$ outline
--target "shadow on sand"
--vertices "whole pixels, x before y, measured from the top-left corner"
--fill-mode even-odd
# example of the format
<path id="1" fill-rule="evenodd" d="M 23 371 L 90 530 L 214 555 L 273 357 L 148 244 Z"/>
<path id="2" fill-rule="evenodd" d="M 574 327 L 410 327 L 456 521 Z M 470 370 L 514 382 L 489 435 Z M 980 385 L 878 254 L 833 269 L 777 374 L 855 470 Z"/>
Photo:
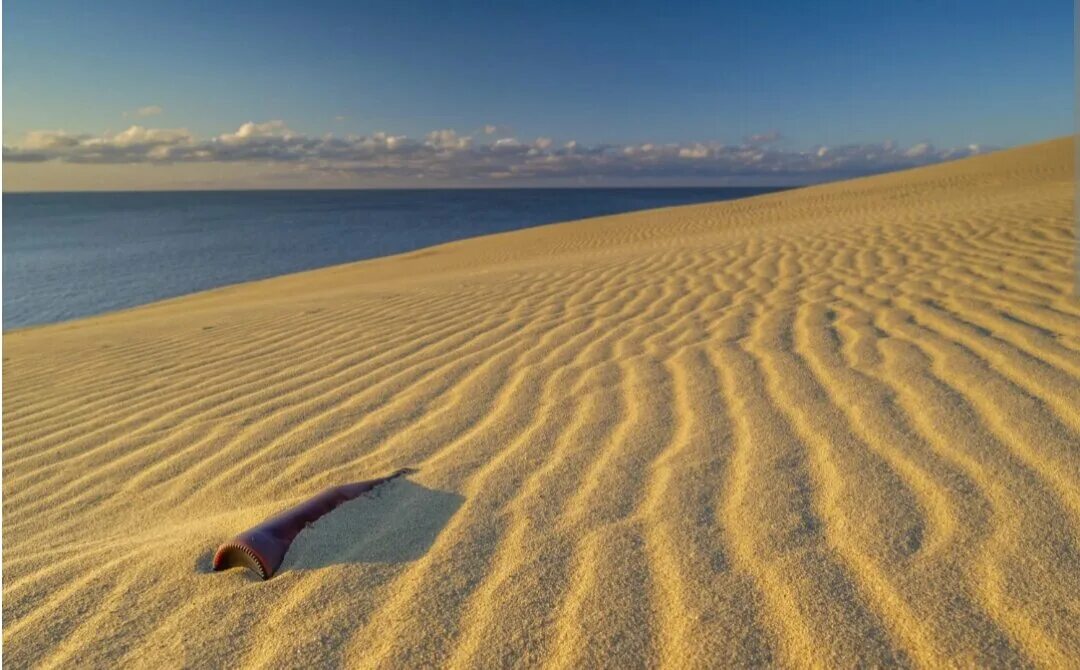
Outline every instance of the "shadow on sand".
<path id="1" fill-rule="evenodd" d="M 433 490 L 403 478 L 388 483 L 369 494 L 342 505 L 301 532 L 292 544 L 278 572 L 314 570 L 332 565 L 359 563 L 399 563 L 413 561 L 423 556 L 465 499 L 456 493 Z"/>

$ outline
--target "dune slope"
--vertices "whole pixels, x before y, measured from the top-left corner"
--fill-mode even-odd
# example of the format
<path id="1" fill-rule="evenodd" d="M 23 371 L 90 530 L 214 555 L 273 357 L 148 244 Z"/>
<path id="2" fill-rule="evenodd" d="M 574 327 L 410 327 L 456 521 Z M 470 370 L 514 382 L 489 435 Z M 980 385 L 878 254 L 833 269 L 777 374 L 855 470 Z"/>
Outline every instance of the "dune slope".
<path id="1" fill-rule="evenodd" d="M 254 666 L 449 667 L 710 667 L 739 663 L 805 666 L 989 664 L 1067 667 L 1080 655 L 1080 310 L 1073 291 L 1073 142 L 1060 140 L 938 166 L 731 202 L 601 218 L 452 243 L 419 252 L 222 289 L 110 315 L 3 335 L 3 655 L 12 665 Z M 341 508 L 300 535 L 277 578 L 261 583 L 244 572 L 208 573 L 211 551 L 230 536 L 330 485 L 375 477 L 404 465 L 420 472 Z"/>

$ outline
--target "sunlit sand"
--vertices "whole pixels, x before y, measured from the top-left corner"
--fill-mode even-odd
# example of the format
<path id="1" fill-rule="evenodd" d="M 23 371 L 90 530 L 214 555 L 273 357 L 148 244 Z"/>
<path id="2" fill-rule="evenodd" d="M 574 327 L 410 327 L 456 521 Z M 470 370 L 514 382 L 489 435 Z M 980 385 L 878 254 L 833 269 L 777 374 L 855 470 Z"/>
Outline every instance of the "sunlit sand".
<path id="1" fill-rule="evenodd" d="M 236 286 L 90 319 L 4 334 L 4 658 L 11 665 L 223 667 L 238 663 L 278 667 L 337 661 L 349 667 L 664 666 L 705 668 L 740 663 L 834 667 L 883 664 L 1068 667 L 1080 657 L 1080 312 L 1073 290 L 1073 142 L 1058 140 L 938 166 L 724 203 L 606 217 L 451 243 L 414 253 Z M 222 541 L 329 486 L 376 477 L 406 466 L 420 469 L 330 513 L 298 537 L 276 576 L 264 582 L 245 570 L 211 573 L 212 552 Z"/>

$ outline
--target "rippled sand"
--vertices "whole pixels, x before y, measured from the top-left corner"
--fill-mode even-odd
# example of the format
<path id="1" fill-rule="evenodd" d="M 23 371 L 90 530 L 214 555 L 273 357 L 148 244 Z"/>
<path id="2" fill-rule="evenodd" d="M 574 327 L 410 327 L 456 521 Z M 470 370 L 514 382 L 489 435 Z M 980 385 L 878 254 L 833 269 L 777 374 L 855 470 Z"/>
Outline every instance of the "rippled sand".
<path id="1" fill-rule="evenodd" d="M 360 667 L 648 666 L 784 665 L 1076 665 L 1080 643 L 1080 304 L 1071 294 L 1073 278 L 1073 143 L 1060 140 L 945 165 L 738 201 L 609 217 L 457 242 L 406 255 L 237 286 L 83 321 L 10 333 L 4 338 L 3 631 L 5 661 L 13 668 L 28 665 L 305 666 L 321 662 Z M 403 465 L 420 472 L 344 506 L 299 536 L 278 576 L 264 583 L 241 571 L 208 574 L 210 554 L 220 541 L 329 485 L 379 476 Z"/>

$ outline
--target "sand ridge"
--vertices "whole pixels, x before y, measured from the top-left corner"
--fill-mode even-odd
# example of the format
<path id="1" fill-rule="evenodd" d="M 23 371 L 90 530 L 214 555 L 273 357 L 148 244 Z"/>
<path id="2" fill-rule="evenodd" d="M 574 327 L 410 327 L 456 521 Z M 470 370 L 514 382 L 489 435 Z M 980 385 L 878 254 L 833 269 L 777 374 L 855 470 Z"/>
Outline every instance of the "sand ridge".
<path id="1" fill-rule="evenodd" d="M 1080 652 L 1080 306 L 1073 294 L 1073 141 L 1064 139 L 927 168 L 728 202 L 612 216 L 460 241 L 408 254 L 230 287 L 103 316 L 4 334 L 4 652 L 11 666 L 114 665 L 308 667 L 314 662 L 362 667 L 639 667 L 947 665 L 1068 667 Z M 262 583 L 239 571 L 211 575 L 209 559 L 219 542 L 328 486 L 378 476 L 406 465 L 420 472 L 342 507 L 299 536 L 276 578 Z"/>

